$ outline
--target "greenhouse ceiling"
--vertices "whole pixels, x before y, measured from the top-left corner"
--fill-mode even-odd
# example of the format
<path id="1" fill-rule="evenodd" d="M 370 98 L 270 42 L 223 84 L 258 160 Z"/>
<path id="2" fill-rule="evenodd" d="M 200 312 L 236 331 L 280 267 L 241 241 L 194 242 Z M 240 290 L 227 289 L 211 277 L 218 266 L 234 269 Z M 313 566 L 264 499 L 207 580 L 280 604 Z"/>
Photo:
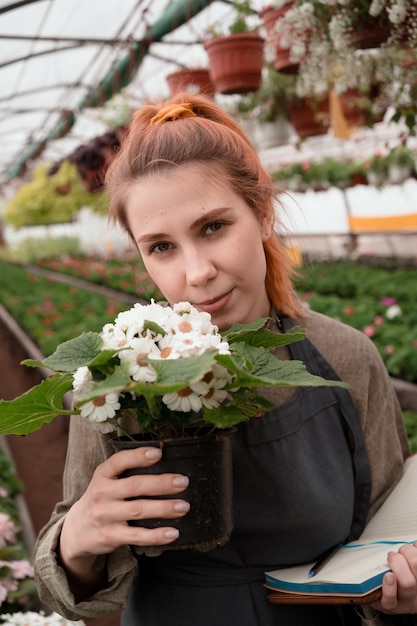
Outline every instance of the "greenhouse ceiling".
<path id="1" fill-rule="evenodd" d="M 39 155 L 51 162 L 62 158 L 78 146 L 108 129 L 112 116 L 122 115 L 126 102 L 134 106 L 169 95 L 166 76 L 180 67 L 194 65 L 207 66 L 206 52 L 201 44 L 205 32 L 217 22 L 230 19 L 233 10 L 229 2 L 204 0 L 24 0 L 18 2 L 0 0 L 0 186 L 18 184 L 27 167 Z M 112 98 L 121 88 L 123 95 Z"/>

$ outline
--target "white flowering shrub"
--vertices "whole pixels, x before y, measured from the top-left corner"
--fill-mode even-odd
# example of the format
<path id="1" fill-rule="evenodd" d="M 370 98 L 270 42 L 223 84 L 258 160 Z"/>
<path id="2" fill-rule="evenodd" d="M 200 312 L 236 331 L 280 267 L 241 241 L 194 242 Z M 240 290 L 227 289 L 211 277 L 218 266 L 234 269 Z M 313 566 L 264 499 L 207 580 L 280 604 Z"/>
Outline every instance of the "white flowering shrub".
<path id="1" fill-rule="evenodd" d="M 271 353 L 272 348 L 300 340 L 305 332 L 296 327 L 284 334 L 275 333 L 265 328 L 266 318 L 247 325 L 234 325 L 222 336 L 207 313 L 200 312 L 189 303 L 180 303 L 170 307 L 152 302 L 148 305 L 137 304 L 129 310 L 121 312 L 112 323 L 106 324 L 100 333 L 88 332 L 59 346 L 54 354 L 42 361 L 28 360 L 24 364 L 49 368 L 58 372 L 13 401 L 0 401 L 0 434 L 27 434 L 58 415 L 78 413 L 102 432 L 107 433 L 125 428 L 126 420 L 131 419 L 136 423 L 135 430 L 152 436 L 156 439 L 184 435 L 190 426 L 207 425 L 217 428 L 227 428 L 261 414 L 273 405 L 256 391 L 261 387 L 335 385 L 343 384 L 311 375 L 300 361 L 289 360 L 281 361 Z M 75 409 L 63 409 L 64 394 L 73 390 Z"/>

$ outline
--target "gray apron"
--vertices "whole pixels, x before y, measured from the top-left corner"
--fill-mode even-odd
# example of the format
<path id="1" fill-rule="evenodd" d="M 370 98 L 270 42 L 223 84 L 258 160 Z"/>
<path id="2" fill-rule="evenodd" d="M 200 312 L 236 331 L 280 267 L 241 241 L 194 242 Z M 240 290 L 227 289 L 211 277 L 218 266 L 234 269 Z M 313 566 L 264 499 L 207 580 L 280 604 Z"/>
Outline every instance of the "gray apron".
<path id="1" fill-rule="evenodd" d="M 351 607 L 307 605 L 273 605 L 266 600 L 267 592 L 263 585 L 265 571 L 316 560 L 325 551 L 341 542 L 357 538 L 364 527 L 368 511 L 371 485 L 370 472 L 362 429 L 349 392 L 345 389 L 325 387 L 297 389 L 291 400 L 265 414 L 259 419 L 252 419 L 239 426 L 233 443 L 235 527 L 228 545 L 205 554 L 169 551 L 156 558 L 139 557 L 139 575 L 132 588 L 127 609 L 123 612 L 121 626 L 216 626 L 318 626 L 358 625 L 360 621 Z M 307 338 L 290 346 L 291 358 L 302 360 L 310 372 L 328 379 L 338 380 L 336 373 Z M 283 318 L 280 323 L 284 332 L 295 324 L 291 319 Z"/>

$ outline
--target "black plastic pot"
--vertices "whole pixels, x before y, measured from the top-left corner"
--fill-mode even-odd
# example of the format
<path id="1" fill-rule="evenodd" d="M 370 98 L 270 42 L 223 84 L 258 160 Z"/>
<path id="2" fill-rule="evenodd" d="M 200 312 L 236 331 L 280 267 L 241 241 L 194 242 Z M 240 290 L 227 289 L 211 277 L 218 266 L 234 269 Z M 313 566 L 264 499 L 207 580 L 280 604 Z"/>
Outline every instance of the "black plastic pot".
<path id="1" fill-rule="evenodd" d="M 134 553 L 156 556 L 165 551 L 190 549 L 202 552 L 206 552 L 227 543 L 233 528 L 232 489 L 232 439 L 233 429 L 224 431 L 220 430 L 209 435 L 167 440 L 163 442 L 153 441 L 143 441 L 139 437 L 134 441 L 125 436 L 111 440 L 115 451 L 145 446 L 153 446 L 162 447 L 163 453 L 161 461 L 150 467 L 131 469 L 122 475 L 143 474 L 179 473 L 188 476 L 190 481 L 187 489 L 175 496 L 163 496 L 186 499 L 190 504 L 190 511 L 183 517 L 176 519 L 153 519 L 128 521 L 131 525 L 152 528 L 169 525 L 178 528 L 180 535 L 176 541 L 166 546 L 145 547 L 131 546 Z"/>

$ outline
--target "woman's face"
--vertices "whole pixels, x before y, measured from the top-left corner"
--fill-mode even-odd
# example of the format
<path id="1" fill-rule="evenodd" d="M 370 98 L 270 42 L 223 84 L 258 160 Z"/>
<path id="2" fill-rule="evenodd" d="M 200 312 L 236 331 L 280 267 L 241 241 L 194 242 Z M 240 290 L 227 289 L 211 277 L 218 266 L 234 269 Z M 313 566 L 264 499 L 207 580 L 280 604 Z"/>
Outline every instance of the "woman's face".
<path id="1" fill-rule="evenodd" d="M 250 208 L 232 189 L 227 183 L 218 180 L 218 171 L 213 165 L 187 164 L 156 175 L 150 175 L 131 185 L 127 192 L 126 207 L 127 217 L 131 232 L 149 274 L 170 304 L 187 301 L 199 310 L 211 313 L 212 321 L 224 331 L 234 323 L 247 323 L 270 314 L 270 305 L 265 287 L 266 261 L 262 242 L 271 235 L 272 225 L 268 222 L 260 223 Z"/>

